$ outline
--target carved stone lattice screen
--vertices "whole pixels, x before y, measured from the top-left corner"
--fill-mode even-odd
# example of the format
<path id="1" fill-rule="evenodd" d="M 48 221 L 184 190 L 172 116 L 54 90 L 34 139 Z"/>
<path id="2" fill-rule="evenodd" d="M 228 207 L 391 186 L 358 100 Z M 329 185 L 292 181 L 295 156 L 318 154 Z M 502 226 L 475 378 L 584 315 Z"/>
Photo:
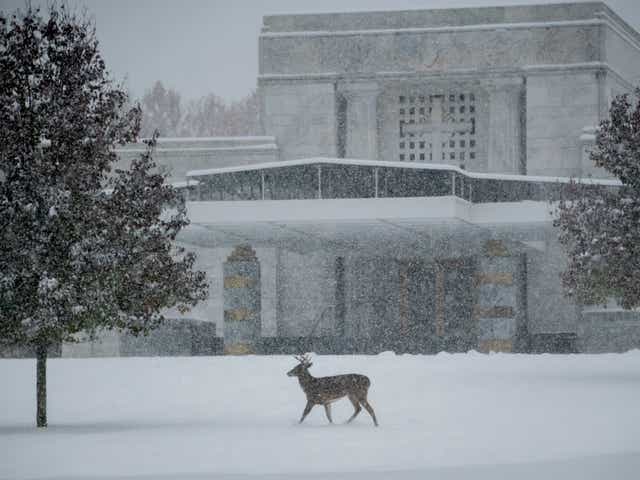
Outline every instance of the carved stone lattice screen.
<path id="1" fill-rule="evenodd" d="M 475 160 L 477 153 L 476 124 L 476 95 L 470 91 L 450 93 L 415 95 L 399 95 L 398 100 L 399 134 L 398 147 L 398 161 L 444 163 L 464 166 L 468 162 Z"/>

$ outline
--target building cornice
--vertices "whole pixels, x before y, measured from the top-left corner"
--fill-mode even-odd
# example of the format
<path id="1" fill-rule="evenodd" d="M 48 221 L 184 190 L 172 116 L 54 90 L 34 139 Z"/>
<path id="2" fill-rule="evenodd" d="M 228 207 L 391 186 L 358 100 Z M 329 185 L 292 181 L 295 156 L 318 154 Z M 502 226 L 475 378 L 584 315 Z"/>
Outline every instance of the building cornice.
<path id="1" fill-rule="evenodd" d="M 259 35 L 259 39 L 312 37 L 324 37 L 367 36 L 374 35 L 378 36 L 404 34 L 445 33 L 457 33 L 471 31 L 494 31 L 518 29 L 541 28 L 551 28 L 585 26 L 599 26 L 613 19 L 608 16 L 602 18 L 579 20 L 550 21 L 542 22 L 530 22 L 500 23 L 454 26 L 408 28 L 378 29 L 349 30 L 335 31 L 301 31 L 279 32 L 264 32 Z"/>
<path id="2" fill-rule="evenodd" d="M 353 74 L 332 72 L 328 73 L 272 74 L 258 75 L 258 85 L 266 85 L 270 83 L 294 82 L 305 81 L 312 83 L 368 81 L 400 80 L 419 81 L 429 81 L 441 79 L 466 81 L 477 80 L 484 80 L 488 78 L 519 77 L 539 74 L 577 72 L 605 72 L 613 75 L 619 80 L 629 86 L 633 85 L 606 62 L 579 62 L 581 63 L 527 65 L 515 68 L 492 68 L 480 70 L 471 68 L 448 69 L 447 71 L 383 71 L 372 73 L 359 73 Z"/>
<path id="3" fill-rule="evenodd" d="M 300 31 L 278 32 L 264 32 L 259 35 L 260 40 L 265 39 L 312 37 L 344 37 L 378 35 L 377 36 L 405 34 L 454 33 L 482 31 L 500 31 L 522 29 L 557 28 L 588 26 L 605 26 L 609 28 L 635 49 L 640 51 L 640 33 L 636 31 L 609 9 L 596 12 L 593 19 L 528 22 L 499 23 L 456 26 L 447 26 L 412 28 L 375 29 L 328 31 Z"/>

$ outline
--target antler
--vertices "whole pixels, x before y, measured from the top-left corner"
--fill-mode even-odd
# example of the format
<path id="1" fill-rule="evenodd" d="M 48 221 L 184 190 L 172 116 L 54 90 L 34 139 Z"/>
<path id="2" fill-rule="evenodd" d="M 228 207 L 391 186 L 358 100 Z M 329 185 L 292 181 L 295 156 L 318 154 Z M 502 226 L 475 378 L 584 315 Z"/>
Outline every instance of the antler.
<path id="1" fill-rule="evenodd" d="M 300 363 L 306 366 L 310 365 L 311 364 L 311 360 L 309 355 L 308 354 L 304 354 L 302 355 L 294 356 L 295 359 Z"/>

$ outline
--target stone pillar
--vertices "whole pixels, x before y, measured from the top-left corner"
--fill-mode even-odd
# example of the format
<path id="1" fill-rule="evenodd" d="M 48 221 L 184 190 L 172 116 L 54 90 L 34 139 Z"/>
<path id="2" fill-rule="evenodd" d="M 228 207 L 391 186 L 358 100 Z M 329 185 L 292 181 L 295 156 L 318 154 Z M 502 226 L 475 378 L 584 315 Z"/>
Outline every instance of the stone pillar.
<path id="1" fill-rule="evenodd" d="M 345 273 L 345 257 L 336 257 L 335 262 L 335 307 L 334 311 L 336 330 L 336 335 L 343 339 L 346 333 L 346 296 Z"/>
<path id="2" fill-rule="evenodd" d="M 478 292 L 474 315 L 478 323 L 478 350 L 485 352 L 493 351 L 500 352 L 511 352 L 516 349 L 518 308 L 517 280 L 519 275 L 520 256 L 512 255 L 500 240 L 489 240 L 485 245 L 485 254 L 480 259 L 476 282 Z"/>
<path id="3" fill-rule="evenodd" d="M 525 167 L 523 146 L 523 135 L 527 135 L 522 128 L 522 115 L 525 107 L 523 94 L 524 82 L 522 78 L 493 79 L 490 83 L 486 84 L 486 88 L 489 94 L 489 131 L 487 171 L 491 173 L 525 174 Z"/>
<path id="4" fill-rule="evenodd" d="M 399 261 L 399 292 L 398 296 L 399 304 L 399 332 L 401 336 L 408 335 L 410 322 L 409 315 L 409 262 L 405 260 Z"/>
<path id="5" fill-rule="evenodd" d="M 283 256 L 284 254 L 282 248 L 277 247 L 275 253 L 276 257 L 275 286 L 275 305 L 276 327 L 276 337 L 283 337 L 286 331 L 283 321 L 285 316 L 283 312 L 284 279 L 284 261 Z"/>
<path id="6" fill-rule="evenodd" d="M 598 91 L 598 123 L 609 118 L 609 110 L 610 104 L 613 98 L 608 95 L 611 91 L 607 89 L 607 69 L 597 70 L 595 74 Z"/>
<path id="7" fill-rule="evenodd" d="M 364 83 L 350 83 L 343 86 L 340 91 L 347 102 L 346 111 L 346 139 L 345 154 L 346 158 L 367 159 L 378 160 L 378 136 L 377 103 L 380 90 L 377 84 L 370 82 Z"/>
<path id="8" fill-rule="evenodd" d="M 516 335 L 514 347 L 515 352 L 526 353 L 530 351 L 530 336 L 528 324 L 528 284 L 527 261 L 527 253 L 520 253 L 517 257 L 517 277 L 515 278 L 516 286 Z"/>
<path id="9" fill-rule="evenodd" d="M 278 318 L 277 306 L 278 300 L 278 269 L 281 268 L 279 261 L 278 248 L 261 248 L 256 250 L 260 267 L 260 282 L 261 304 L 261 337 L 273 337 L 277 336 L 278 328 L 277 322 Z"/>
<path id="10" fill-rule="evenodd" d="M 243 354 L 255 352 L 255 346 L 261 335 L 261 299 L 260 276 L 260 265 L 254 250 L 248 245 L 237 246 L 223 265 L 224 285 L 224 349 L 227 354 Z"/>

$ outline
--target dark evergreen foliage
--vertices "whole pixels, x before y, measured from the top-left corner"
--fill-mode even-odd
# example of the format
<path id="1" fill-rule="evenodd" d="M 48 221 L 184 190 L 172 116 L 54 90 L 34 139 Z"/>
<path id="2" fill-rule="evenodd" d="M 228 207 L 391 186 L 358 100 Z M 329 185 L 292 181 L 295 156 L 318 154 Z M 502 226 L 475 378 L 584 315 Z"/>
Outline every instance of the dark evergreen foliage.
<path id="1" fill-rule="evenodd" d="M 154 139 L 148 143 L 148 151 L 134 161 L 129 171 L 111 171 L 116 158 L 114 146 L 137 139 L 141 115 L 139 107 L 127 109 L 127 93 L 112 81 L 101 58 L 93 26 L 61 7 L 44 15 L 32 8 L 9 17 L 0 15 L 0 338 L 1 342 L 35 346 L 40 362 L 46 360 L 47 345 L 71 340 L 77 332 L 116 327 L 136 334 L 146 332 L 163 321 L 163 310 L 172 307 L 184 312 L 206 296 L 205 274 L 193 270 L 195 258 L 176 246 L 173 240 L 188 221 L 181 195 L 165 182 L 165 177 L 158 173 L 152 158 Z"/>
<path id="2" fill-rule="evenodd" d="M 615 97 L 610 109 L 610 118 L 601 122 L 596 138 L 596 145 L 591 154 L 591 158 L 597 166 L 602 167 L 621 180 L 623 187 L 617 188 L 584 189 L 579 183 L 574 184 L 574 197 L 561 202 L 556 226 L 560 227 L 560 241 L 567 248 L 569 262 L 562 279 L 567 292 L 585 304 L 604 303 L 609 296 L 617 299 L 624 308 L 640 307 L 640 102 L 631 103 L 628 95 Z M 640 89 L 636 89 L 636 99 L 640 97 Z"/>

